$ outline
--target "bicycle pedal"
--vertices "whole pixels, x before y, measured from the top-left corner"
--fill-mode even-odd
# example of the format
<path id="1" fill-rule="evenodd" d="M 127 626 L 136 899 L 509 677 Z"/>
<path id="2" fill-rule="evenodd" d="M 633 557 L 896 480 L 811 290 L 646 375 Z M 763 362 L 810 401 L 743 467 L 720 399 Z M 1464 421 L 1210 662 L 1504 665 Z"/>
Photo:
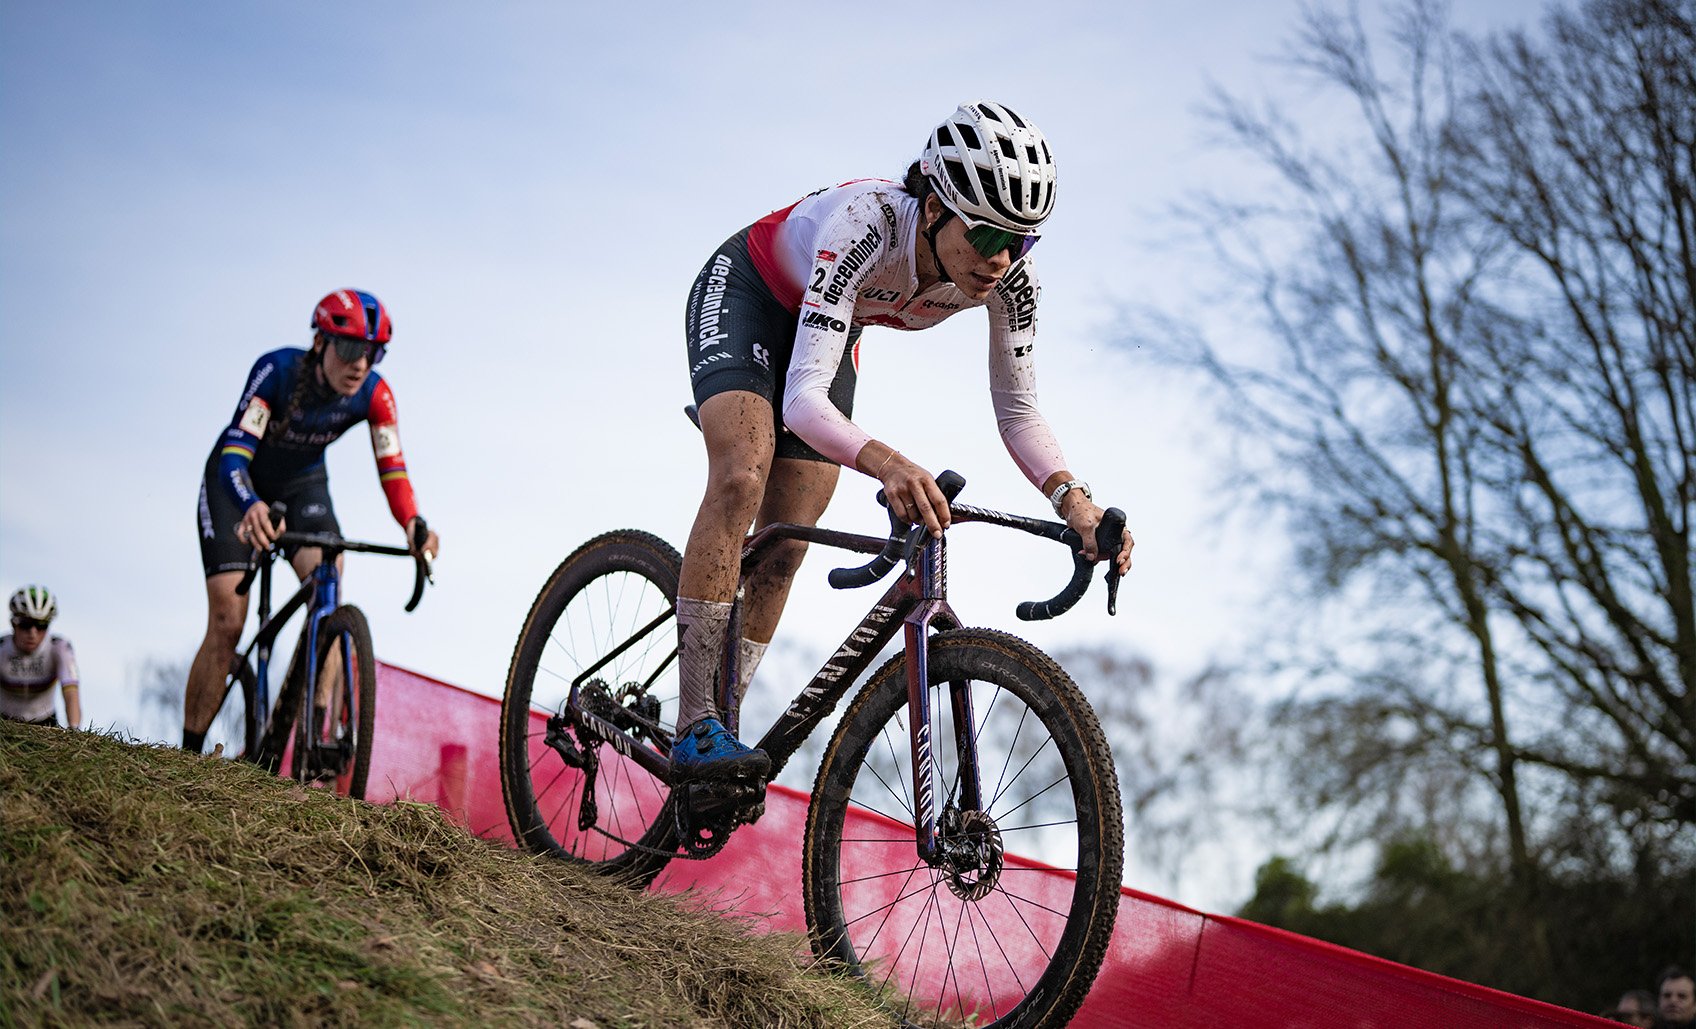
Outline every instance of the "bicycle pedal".
<path id="1" fill-rule="evenodd" d="M 763 816 L 766 781 L 762 778 L 723 780 L 698 782 L 679 786 L 673 790 L 675 818 L 683 852 L 691 859 L 702 859 L 713 856 L 724 846 L 733 830 L 740 825 L 753 823 Z"/>

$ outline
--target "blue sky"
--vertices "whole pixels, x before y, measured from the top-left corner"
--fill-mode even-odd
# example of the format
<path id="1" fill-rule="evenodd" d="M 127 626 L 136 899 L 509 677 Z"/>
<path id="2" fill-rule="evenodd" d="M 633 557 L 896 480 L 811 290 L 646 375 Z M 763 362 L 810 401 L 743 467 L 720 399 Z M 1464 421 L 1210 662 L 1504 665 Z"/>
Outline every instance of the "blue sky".
<path id="1" fill-rule="evenodd" d="M 422 510 L 444 538 L 437 587 L 413 616 L 400 612 L 411 574 L 404 562 L 350 558 L 348 593 L 371 617 L 380 657 L 496 695 L 523 615 L 551 568 L 581 540 L 611 527 L 642 527 L 680 544 L 699 499 L 705 460 L 680 408 L 690 399 L 679 333 L 687 286 L 715 245 L 738 228 L 822 184 L 904 171 L 933 125 L 962 101 L 987 96 L 1013 105 L 1045 129 L 1061 164 L 1060 202 L 1036 253 L 1042 278 L 1040 396 L 1074 469 L 1129 515 L 1140 545 L 1114 621 L 1095 598 L 1052 625 L 1013 625 L 1013 603 L 1053 593 L 1067 572 L 1059 551 L 975 526 L 954 534 L 954 603 L 966 621 L 1014 628 L 1040 644 L 1103 640 L 1148 653 L 1175 676 L 1240 643 L 1278 542 L 1223 532 L 1209 520 L 1213 450 L 1204 409 L 1143 355 L 1111 345 L 1119 305 L 1178 296 L 1209 273 L 1168 248 L 1167 209 L 1199 184 L 1230 185 L 1237 170 L 1208 146 L 1196 109 L 1210 80 L 1253 96 L 1301 97 L 1286 71 L 1264 61 L 1295 28 L 1296 2 L 983 4 L 953 7 L 775 4 L 327 3 L 9 2 L 0 7 L 0 590 L 40 581 L 56 591 L 85 676 L 84 711 L 97 725 L 125 727 L 136 715 L 133 678 L 143 660 L 187 661 L 204 631 L 205 598 L 192 517 L 201 466 L 260 352 L 307 343 L 311 305 L 333 287 L 371 289 L 392 309 L 397 337 L 383 369 L 399 399 L 402 440 Z M 1044 508 L 997 442 L 987 396 L 982 315 L 969 314 L 918 335 L 873 329 L 866 337 L 856 420 L 931 468 L 963 471 L 969 501 L 1036 514 Z M 376 481 L 367 436 L 356 430 L 329 451 L 336 509 L 349 536 L 399 541 Z M 829 591 L 813 557 L 779 636 L 832 647 L 873 598 Z M 847 473 L 825 523 L 874 530 L 870 480 Z M 1467 26 L 1523 24 L 1539 5 L 1506 0 L 1466 9 Z"/>

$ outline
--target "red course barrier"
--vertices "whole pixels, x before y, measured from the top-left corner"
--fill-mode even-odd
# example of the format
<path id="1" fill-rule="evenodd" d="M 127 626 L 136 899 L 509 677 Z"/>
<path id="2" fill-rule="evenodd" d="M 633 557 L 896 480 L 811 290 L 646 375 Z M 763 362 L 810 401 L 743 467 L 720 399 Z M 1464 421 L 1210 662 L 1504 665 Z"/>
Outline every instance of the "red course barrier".
<path id="1" fill-rule="evenodd" d="M 1574 1026 L 1618 1028 L 1618 1023 L 1423 971 L 1248 921 L 1204 913 L 1124 887 L 1112 945 L 1094 988 L 1073 1023 L 1076 1027 L 1176 1027 L 1249 1025 L 1290 1029 L 1389 1029 L 1394 1026 L 1445 1029 L 1538 1029 Z M 379 661 L 377 719 L 368 799 L 377 802 L 402 799 L 433 803 L 476 835 L 512 841 L 501 795 L 498 756 L 500 702 L 491 698 Z M 802 933 L 800 852 L 808 799 L 805 793 L 773 786 L 761 821 L 738 830 L 726 850 L 708 861 L 672 861 L 655 885 L 668 890 L 698 889 L 716 904 L 769 929 Z"/>

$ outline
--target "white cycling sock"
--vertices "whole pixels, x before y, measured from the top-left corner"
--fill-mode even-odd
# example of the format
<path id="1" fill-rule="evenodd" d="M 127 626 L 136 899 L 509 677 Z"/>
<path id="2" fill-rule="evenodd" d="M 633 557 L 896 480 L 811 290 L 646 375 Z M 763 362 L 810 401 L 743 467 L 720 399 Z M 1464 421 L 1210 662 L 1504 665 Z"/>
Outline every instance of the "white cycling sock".
<path id="1" fill-rule="evenodd" d="M 718 715 L 714 699 L 723 657 L 723 649 L 732 606 L 730 602 L 716 602 L 680 597 L 677 602 L 676 619 L 678 624 L 680 692 L 676 729 L 680 732 L 702 718 Z"/>
<path id="2" fill-rule="evenodd" d="M 736 697 L 739 709 L 746 696 L 755 671 L 767 650 L 769 643 L 760 643 L 745 637 L 739 640 L 738 665 L 739 670 Z"/>

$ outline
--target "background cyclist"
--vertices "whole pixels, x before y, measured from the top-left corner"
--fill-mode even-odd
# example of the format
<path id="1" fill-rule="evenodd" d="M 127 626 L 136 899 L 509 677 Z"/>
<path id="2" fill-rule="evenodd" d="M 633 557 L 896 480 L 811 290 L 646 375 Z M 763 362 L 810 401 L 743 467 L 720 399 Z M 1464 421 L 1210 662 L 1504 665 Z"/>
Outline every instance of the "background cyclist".
<path id="1" fill-rule="evenodd" d="M 35 584 L 17 590 L 9 600 L 12 633 L 0 638 L 0 718 L 42 725 L 57 725 L 52 689 L 56 682 L 60 686 L 68 725 L 75 728 L 82 723 L 77 665 L 71 643 L 61 636 L 48 634 L 49 625 L 57 613 L 56 598 L 47 588 Z"/>
<path id="2" fill-rule="evenodd" d="M 225 681 L 246 616 L 247 598 L 234 592 L 254 546 L 269 546 L 283 529 L 340 532 L 329 493 L 324 449 L 359 421 L 368 422 L 379 477 L 393 516 L 406 530 L 409 546 L 418 511 L 400 446 L 395 401 L 388 383 L 372 369 L 382 361 L 393 333 L 390 315 L 373 294 L 344 288 L 326 295 L 315 308 L 309 326 L 315 331 L 310 349 L 286 348 L 266 353 L 254 365 L 232 419 L 207 459 L 199 496 L 197 519 L 209 607 L 207 632 L 191 666 L 185 697 L 183 749 L 198 753 L 222 699 Z M 319 548 L 298 548 L 288 554 L 297 574 L 304 579 L 321 559 Z M 287 522 L 274 529 L 269 521 L 269 504 L 280 500 L 288 505 Z M 435 532 L 429 532 L 420 549 L 432 559 L 440 547 Z"/>
<path id="3" fill-rule="evenodd" d="M 1056 174 L 1047 140 L 1036 127 L 1004 105 L 982 101 L 963 105 L 936 129 L 902 183 L 865 178 L 815 192 L 729 238 L 709 260 L 695 282 L 685 313 L 691 380 L 709 463 L 706 487 L 684 554 L 678 604 L 681 692 L 672 770 L 678 781 L 734 774 L 764 775 L 770 766 L 764 752 L 744 747 L 723 724 L 714 705 L 730 603 L 737 587 L 741 544 L 750 524 L 817 523 L 845 465 L 881 481 L 894 513 L 939 535 L 950 519 L 946 502 L 930 472 L 850 421 L 860 332 L 866 324 L 921 330 L 969 308 L 987 307 L 991 396 L 1001 437 L 1022 472 L 1085 542 L 1085 555 L 1096 560 L 1093 530 L 1102 515 L 1087 486 L 1074 476 L 1036 402 L 1033 350 L 1039 282 L 1029 252 L 1054 205 Z M 749 575 L 739 644 L 740 682 L 746 687 L 775 629 L 806 544 L 790 542 Z M 1129 570 L 1131 541 L 1128 531 L 1118 565 Z"/>

